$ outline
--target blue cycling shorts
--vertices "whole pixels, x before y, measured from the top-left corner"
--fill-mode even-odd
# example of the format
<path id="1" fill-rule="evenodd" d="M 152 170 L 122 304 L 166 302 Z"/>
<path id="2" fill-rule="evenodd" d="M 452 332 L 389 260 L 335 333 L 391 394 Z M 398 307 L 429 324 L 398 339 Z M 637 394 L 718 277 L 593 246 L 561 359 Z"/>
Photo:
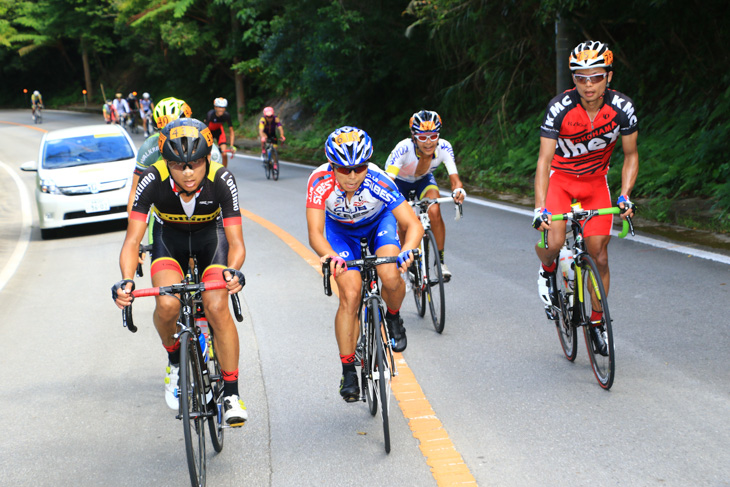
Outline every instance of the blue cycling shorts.
<path id="1" fill-rule="evenodd" d="M 396 185 L 401 193 L 408 200 L 410 190 L 415 190 L 416 199 L 422 199 L 427 191 L 430 189 L 434 189 L 438 192 L 438 185 L 432 173 L 428 173 L 414 182 L 410 182 L 396 177 L 395 181 Z"/>
<path id="2" fill-rule="evenodd" d="M 367 238 L 369 248 L 371 253 L 376 253 L 379 248 L 391 244 L 401 248 L 397 230 L 397 221 L 391 211 L 385 211 L 380 219 L 361 227 L 354 227 L 337 222 L 327 217 L 325 224 L 325 236 L 335 252 L 345 260 L 356 260 L 362 257 L 360 245 L 361 236 Z M 351 269 L 359 270 L 359 267 L 352 267 Z"/>

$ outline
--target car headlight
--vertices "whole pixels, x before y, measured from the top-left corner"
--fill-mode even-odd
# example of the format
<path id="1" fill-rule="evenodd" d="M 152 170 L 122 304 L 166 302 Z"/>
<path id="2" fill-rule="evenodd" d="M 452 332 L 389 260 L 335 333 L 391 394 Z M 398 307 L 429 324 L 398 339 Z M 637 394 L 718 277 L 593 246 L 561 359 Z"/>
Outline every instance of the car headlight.
<path id="1" fill-rule="evenodd" d="M 40 179 L 40 190 L 42 193 L 53 194 L 62 194 L 62 193 L 51 179 Z"/>

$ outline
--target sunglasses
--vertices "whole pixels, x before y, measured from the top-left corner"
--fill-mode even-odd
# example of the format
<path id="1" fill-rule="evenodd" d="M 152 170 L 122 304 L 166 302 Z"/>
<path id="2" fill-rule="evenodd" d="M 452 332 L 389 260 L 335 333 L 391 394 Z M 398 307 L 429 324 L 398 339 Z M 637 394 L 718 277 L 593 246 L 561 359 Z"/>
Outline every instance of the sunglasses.
<path id="1" fill-rule="evenodd" d="M 194 170 L 202 166 L 207 160 L 206 158 L 202 158 L 192 162 L 174 162 L 168 161 L 168 167 L 172 170 L 183 171 L 188 167 Z"/>
<path id="2" fill-rule="evenodd" d="M 368 169 L 368 165 L 367 164 L 354 167 L 346 167 L 333 165 L 334 170 L 339 173 L 343 175 L 348 175 L 352 172 L 355 172 L 356 174 L 360 174 Z"/>
<path id="3" fill-rule="evenodd" d="M 590 75 L 586 75 L 574 74 L 575 82 L 582 84 L 586 84 L 589 80 L 593 84 L 599 83 L 605 79 L 608 75 L 608 73 L 599 73 L 601 74 Z"/>
<path id="4" fill-rule="evenodd" d="M 439 134 L 417 134 L 419 135 L 414 135 L 415 139 L 421 142 L 432 141 L 437 141 L 439 138 Z"/>

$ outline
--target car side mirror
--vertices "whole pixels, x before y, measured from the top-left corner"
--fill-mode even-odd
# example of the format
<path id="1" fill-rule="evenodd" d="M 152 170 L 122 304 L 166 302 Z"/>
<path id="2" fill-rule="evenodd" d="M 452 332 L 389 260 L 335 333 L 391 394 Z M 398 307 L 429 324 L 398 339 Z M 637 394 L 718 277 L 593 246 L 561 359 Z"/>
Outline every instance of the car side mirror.
<path id="1" fill-rule="evenodd" d="M 37 163 L 36 161 L 29 161 L 24 163 L 20 166 L 20 170 L 30 172 L 34 172 L 38 170 Z"/>

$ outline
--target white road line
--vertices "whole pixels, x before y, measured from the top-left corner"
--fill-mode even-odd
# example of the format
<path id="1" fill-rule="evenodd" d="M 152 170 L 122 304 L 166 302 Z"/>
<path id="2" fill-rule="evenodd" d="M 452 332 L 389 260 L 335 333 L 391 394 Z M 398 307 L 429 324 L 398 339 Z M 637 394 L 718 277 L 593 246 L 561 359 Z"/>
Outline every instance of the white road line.
<path id="1" fill-rule="evenodd" d="M 627 239 L 647 245 L 665 250 L 676 252 L 717 262 L 730 265 L 730 256 L 697 249 L 678 244 L 663 241 L 647 237 L 637 235 L 633 237 L 628 236 Z M 471 197 L 470 196 L 467 202 L 510 212 L 529 217 L 533 217 L 533 212 L 530 210 L 519 208 Z M 441 191 L 442 196 L 450 196 L 449 192 Z M 618 232 L 613 230 L 612 235 L 616 236 Z"/>
<path id="2" fill-rule="evenodd" d="M 15 272 L 20 264 L 29 244 L 31 231 L 32 217 L 30 200 L 25 186 L 20 178 L 12 168 L 0 161 L 0 167 L 4 169 L 11 177 L 18 187 L 21 213 L 21 231 L 17 242 L 15 248 L 8 261 L 0 273 L 0 292 Z"/>

